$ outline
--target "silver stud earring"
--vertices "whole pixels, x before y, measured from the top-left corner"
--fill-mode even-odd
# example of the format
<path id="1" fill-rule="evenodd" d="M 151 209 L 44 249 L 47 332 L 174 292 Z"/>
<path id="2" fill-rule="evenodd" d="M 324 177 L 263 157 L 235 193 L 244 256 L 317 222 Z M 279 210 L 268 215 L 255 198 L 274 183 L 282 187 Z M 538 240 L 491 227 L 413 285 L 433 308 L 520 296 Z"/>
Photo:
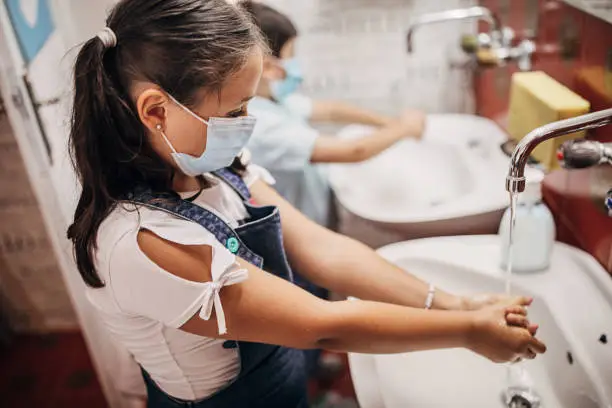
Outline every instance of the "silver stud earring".
<path id="1" fill-rule="evenodd" d="M 162 130 L 162 126 L 161 124 L 157 124 L 156 127 L 157 130 L 160 131 Z"/>

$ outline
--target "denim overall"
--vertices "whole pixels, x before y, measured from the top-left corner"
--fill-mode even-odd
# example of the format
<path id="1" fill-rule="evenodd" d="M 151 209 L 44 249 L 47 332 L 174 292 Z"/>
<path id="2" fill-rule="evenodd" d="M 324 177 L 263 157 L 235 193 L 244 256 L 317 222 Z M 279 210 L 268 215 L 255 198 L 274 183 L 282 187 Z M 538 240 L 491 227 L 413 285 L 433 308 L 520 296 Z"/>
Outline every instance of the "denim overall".
<path id="1" fill-rule="evenodd" d="M 227 386 L 211 396 L 199 401 L 184 401 L 170 396 L 160 389 L 147 373 L 143 370 L 143 374 L 147 388 L 149 408 L 177 408 L 181 407 L 206 408 L 307 408 L 307 372 L 303 351 L 279 346 L 247 342 L 225 341 L 223 348 L 238 348 L 241 368 L 237 378 Z M 278 208 L 271 206 L 259 207 L 249 204 L 250 192 L 240 176 L 229 169 L 223 169 L 213 173 L 232 187 L 242 197 L 250 217 L 234 230 L 216 215 L 171 193 L 156 193 L 142 189 L 128 195 L 129 201 L 168 212 L 178 217 L 198 223 L 210 232 L 233 253 L 252 264 L 288 281 L 293 282 L 293 275 L 285 254 Z"/>

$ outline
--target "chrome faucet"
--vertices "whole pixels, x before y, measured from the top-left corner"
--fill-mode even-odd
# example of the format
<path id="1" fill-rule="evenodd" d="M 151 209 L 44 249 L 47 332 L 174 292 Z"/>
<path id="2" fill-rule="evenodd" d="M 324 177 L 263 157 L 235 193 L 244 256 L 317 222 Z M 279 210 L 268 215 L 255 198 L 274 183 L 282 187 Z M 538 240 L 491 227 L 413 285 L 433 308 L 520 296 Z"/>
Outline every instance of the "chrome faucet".
<path id="1" fill-rule="evenodd" d="M 612 143 L 602 143 L 597 141 L 581 139 L 569 140 L 561 145 L 557 153 L 557 157 L 563 167 L 567 169 L 581 169 L 604 164 L 612 164 Z"/>
<path id="2" fill-rule="evenodd" d="M 531 60 L 536 48 L 535 43 L 528 39 L 521 40 L 516 46 L 512 46 L 515 34 L 511 28 L 502 26 L 500 21 L 495 14 L 485 7 L 471 7 L 424 14 L 412 21 L 407 33 L 407 53 L 412 53 L 414 48 L 413 43 L 414 33 L 419 26 L 457 20 L 476 19 L 487 22 L 489 26 L 489 33 L 481 33 L 475 37 L 475 46 L 470 46 L 473 51 L 482 50 L 487 51 L 476 59 L 480 65 L 503 65 L 508 61 L 517 61 L 520 70 L 526 71 L 531 69 Z"/>
<path id="3" fill-rule="evenodd" d="M 424 14 L 416 18 L 409 27 L 407 35 L 407 49 L 409 53 L 413 53 L 413 39 L 414 33 L 418 27 L 425 25 L 455 20 L 474 19 L 478 19 L 487 22 L 490 28 L 489 33 L 491 40 L 496 41 L 501 41 L 502 34 L 500 21 L 487 7 L 470 7 L 469 8 L 455 9 L 444 11 Z"/>
<path id="4" fill-rule="evenodd" d="M 542 126 L 532 131 L 528 134 L 519 142 L 512 155 L 508 174 L 506 180 L 506 190 L 511 193 L 519 193 L 524 191 L 525 185 L 524 169 L 531 153 L 537 145 L 547 140 L 564 135 L 584 130 L 592 129 L 612 124 L 612 108 L 592 113 L 555 122 Z"/>
<path id="5" fill-rule="evenodd" d="M 557 157 L 563 167 L 567 169 L 583 169 L 604 164 L 612 165 L 612 143 L 603 143 L 592 140 L 579 139 L 577 140 L 569 140 L 561 145 L 557 153 Z M 609 189 L 604 198 L 604 204 L 608 211 L 608 215 L 612 217 L 612 189 Z"/>

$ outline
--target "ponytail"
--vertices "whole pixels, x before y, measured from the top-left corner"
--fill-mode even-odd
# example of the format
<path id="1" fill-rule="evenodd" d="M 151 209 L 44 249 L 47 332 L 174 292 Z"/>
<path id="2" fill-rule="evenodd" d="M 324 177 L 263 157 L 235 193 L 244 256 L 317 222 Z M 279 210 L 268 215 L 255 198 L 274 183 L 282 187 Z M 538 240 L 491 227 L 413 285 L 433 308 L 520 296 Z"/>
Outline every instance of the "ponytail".
<path id="1" fill-rule="evenodd" d="M 71 157 L 82 188 L 82 192 L 75 211 L 74 222 L 68 229 L 67 236 L 73 242 L 77 266 L 85 282 L 90 286 L 96 288 L 104 286 L 95 269 L 94 253 L 97 233 L 100 225 L 124 193 L 131 190 L 138 184 L 149 184 L 161 190 L 169 189 L 172 172 L 171 168 L 155 155 L 145 142 L 144 128 L 133 112 L 129 98 L 114 72 L 116 49 L 106 47 L 100 38 L 94 37 L 85 44 L 78 55 L 74 70 L 74 99 L 71 124 L 70 141 Z"/>
<path id="2" fill-rule="evenodd" d="M 115 132 L 109 113 L 113 108 L 108 107 L 113 96 L 108 88 L 111 81 L 105 72 L 103 64 L 106 48 L 100 39 L 96 37 L 87 42 L 79 53 L 75 66 L 75 89 L 71 128 L 71 155 L 82 189 L 75 213 L 74 222 L 68 229 L 68 237 L 73 243 L 78 268 L 86 284 L 97 289 L 105 285 L 95 271 L 93 255 L 95 243 L 94 238 L 101 222 L 110 210 L 112 205 L 106 186 L 105 173 L 96 169 L 102 169 L 101 158 L 97 153 L 105 134 L 110 137 L 107 132 Z"/>

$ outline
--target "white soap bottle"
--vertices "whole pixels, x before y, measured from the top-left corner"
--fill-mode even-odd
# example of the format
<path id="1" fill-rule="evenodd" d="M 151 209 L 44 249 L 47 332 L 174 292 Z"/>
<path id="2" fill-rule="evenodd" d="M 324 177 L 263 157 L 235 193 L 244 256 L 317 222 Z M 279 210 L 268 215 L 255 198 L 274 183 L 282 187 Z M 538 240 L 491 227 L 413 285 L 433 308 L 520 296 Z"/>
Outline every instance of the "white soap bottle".
<path id="1" fill-rule="evenodd" d="M 552 213 L 542 200 L 541 186 L 545 174 L 540 170 L 528 167 L 525 171 L 526 182 L 525 191 L 518 195 L 513 241 L 512 258 L 512 271 L 519 273 L 537 272 L 548 269 L 556 232 Z M 499 233 L 501 241 L 501 266 L 504 270 L 507 268 L 509 255 L 510 207 L 504 214 L 500 226 Z"/>

